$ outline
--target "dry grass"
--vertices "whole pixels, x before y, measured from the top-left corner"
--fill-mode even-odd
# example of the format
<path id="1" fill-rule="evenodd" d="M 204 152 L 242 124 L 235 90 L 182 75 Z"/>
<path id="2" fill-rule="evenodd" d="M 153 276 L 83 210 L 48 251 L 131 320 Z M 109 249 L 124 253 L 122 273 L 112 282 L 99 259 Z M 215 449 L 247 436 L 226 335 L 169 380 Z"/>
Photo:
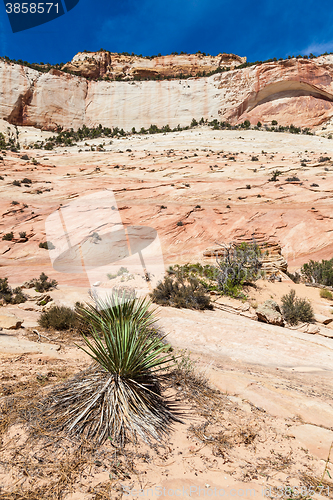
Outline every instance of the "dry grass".
<path id="1" fill-rule="evenodd" d="M 5 474 L 10 482 L 0 490 L 1 500 L 64 500 L 71 491 L 89 493 L 93 500 L 121 499 L 124 492 L 121 485 L 129 480 L 141 483 L 145 477 L 137 468 L 145 464 L 146 469 L 153 467 L 158 456 L 158 462 L 169 463 L 171 450 L 168 446 L 161 448 L 143 449 L 140 443 L 125 450 L 120 449 L 108 441 L 103 445 L 95 445 L 85 439 L 73 439 L 49 430 L 36 416 L 36 406 L 44 398 L 50 397 L 58 377 L 46 376 L 42 386 L 34 371 L 26 382 L 26 388 L 0 399 L 0 433 L 2 438 L 0 453 L 0 476 Z M 295 463 L 293 454 L 286 447 L 278 452 L 267 449 L 266 443 L 270 442 L 273 449 L 277 439 L 274 421 L 266 421 L 268 416 L 252 406 L 250 413 L 245 413 L 227 395 L 210 387 L 204 375 L 200 374 L 189 358 L 183 356 L 174 370 L 161 380 L 162 390 L 170 392 L 178 404 L 190 406 L 187 423 L 191 425 L 187 429 L 190 444 L 196 442 L 202 451 L 193 451 L 193 456 L 212 456 L 212 463 L 217 460 L 229 466 L 235 463 L 235 479 L 247 481 L 263 478 L 269 485 L 269 478 L 280 472 L 291 474 L 297 466 L 302 484 L 315 487 L 319 484 L 318 473 L 302 467 L 299 462 Z M 239 463 L 237 457 L 240 449 L 245 450 L 245 455 L 248 459 L 247 463 Z M 110 479 L 98 479 L 100 471 L 107 471 Z M 47 373 L 61 371 L 62 366 L 53 366 Z M 333 486 L 325 476 L 322 481 L 323 486 Z M 67 382 L 74 372 L 67 370 Z M 96 477 L 90 485 L 87 479 Z"/>
<path id="2" fill-rule="evenodd" d="M 177 416 L 177 407 L 173 402 L 162 396 L 161 388 L 158 380 L 154 377 L 142 383 L 142 391 L 138 395 L 138 388 L 135 393 L 126 381 L 117 379 L 95 362 L 89 368 L 70 379 L 63 384 L 54 388 L 50 394 L 40 404 L 40 411 L 35 414 L 41 428 L 66 435 L 95 441 L 102 443 L 109 438 L 114 445 L 123 447 L 132 437 L 136 441 L 138 437 L 150 443 L 152 438 L 158 440 L 162 439 L 168 433 L 171 423 L 181 421 Z M 149 406 L 146 402 L 145 391 L 149 391 Z M 154 413 L 150 410 L 152 404 L 159 410 Z M 119 386 L 118 393 L 114 388 L 115 384 Z"/>

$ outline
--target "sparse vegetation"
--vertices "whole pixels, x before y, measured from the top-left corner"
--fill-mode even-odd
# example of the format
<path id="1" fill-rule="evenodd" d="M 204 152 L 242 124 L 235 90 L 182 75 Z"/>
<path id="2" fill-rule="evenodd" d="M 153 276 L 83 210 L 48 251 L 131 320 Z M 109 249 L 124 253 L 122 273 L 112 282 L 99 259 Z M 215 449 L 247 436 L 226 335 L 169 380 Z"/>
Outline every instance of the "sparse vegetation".
<path id="1" fill-rule="evenodd" d="M 115 274 L 109 273 L 107 275 L 108 279 L 110 279 L 111 280 L 123 275 L 129 273 L 128 269 L 125 267 L 120 267 L 120 269 Z"/>
<path id="2" fill-rule="evenodd" d="M 52 242 L 48 241 L 44 242 L 40 242 L 39 244 L 39 248 L 41 248 L 49 250 L 55 249 L 55 247 Z"/>
<path id="3" fill-rule="evenodd" d="M 321 289 L 320 292 L 320 297 L 331 301 L 333 300 L 333 296 L 332 292 L 326 289 Z"/>
<path id="4" fill-rule="evenodd" d="M 173 412 L 171 405 L 166 402 L 162 396 L 159 374 L 173 361 L 169 352 L 170 346 L 157 336 L 152 336 L 149 327 L 155 320 L 153 311 L 149 311 L 150 303 L 147 299 L 135 299 L 131 302 L 123 302 L 119 296 L 112 296 L 109 300 L 103 301 L 97 300 L 95 310 L 89 309 L 88 316 L 92 322 L 89 339 L 83 335 L 85 345 L 82 349 L 95 361 L 87 370 L 81 372 L 61 386 L 56 387 L 44 402 L 42 416 L 43 422 L 56 433 L 63 432 L 70 435 L 82 436 L 90 442 L 102 443 L 109 438 L 113 446 L 123 448 L 128 441 L 137 441 L 138 437 L 149 443 L 153 440 L 161 441 L 168 432 L 171 423 L 179 420 Z M 101 319 L 99 311 L 108 311 L 107 315 Z"/>
<path id="5" fill-rule="evenodd" d="M 294 175 L 285 179 L 287 180 L 285 181 L 290 182 L 298 182 L 301 180 L 296 176 Z"/>
<path id="6" fill-rule="evenodd" d="M 301 282 L 301 274 L 296 271 L 297 272 L 293 273 L 286 271 L 287 276 L 296 284 Z"/>
<path id="7" fill-rule="evenodd" d="M 207 291 L 198 279 L 191 276 L 183 277 L 179 275 L 173 276 L 166 276 L 163 281 L 160 282 L 150 295 L 153 302 L 163 306 L 169 306 L 179 308 L 200 309 L 198 310 L 208 309 L 212 309 L 209 295 L 207 295 Z"/>
<path id="8" fill-rule="evenodd" d="M 13 240 L 14 236 L 13 232 L 8 232 L 10 233 L 5 233 L 7 234 L 3 235 L 2 240 L 9 241 Z"/>
<path id="9" fill-rule="evenodd" d="M 278 170 L 274 170 L 272 173 L 272 175 L 270 179 L 268 180 L 271 182 L 275 182 L 279 179 L 277 178 L 282 175 L 282 172 Z"/>
<path id="10" fill-rule="evenodd" d="M 9 286 L 7 277 L 3 278 L 0 278 L 0 301 L 4 302 L 6 304 L 17 304 L 25 302 L 27 298 L 23 293 L 21 288 L 19 287 L 13 289 Z"/>
<path id="11" fill-rule="evenodd" d="M 296 293 L 293 288 L 290 292 L 282 297 L 282 304 L 281 308 L 283 316 L 287 323 L 292 326 L 296 325 L 301 322 L 309 323 L 314 321 L 314 312 L 311 303 L 306 299 L 296 297 Z"/>
<path id="12" fill-rule="evenodd" d="M 309 263 L 304 264 L 301 269 L 302 276 L 303 276 L 306 282 L 315 283 L 321 284 L 327 286 L 333 286 L 333 258 L 329 260 L 316 261 L 310 260 Z"/>
<path id="13" fill-rule="evenodd" d="M 8 284 L 8 278 L 0 278 L 0 301 L 4 302 L 6 304 L 20 304 L 24 302 L 26 302 L 27 298 L 22 291 L 21 287 L 19 287 L 12 289 Z"/>
<path id="14" fill-rule="evenodd" d="M 244 297 L 242 290 L 245 283 L 252 283 L 261 277 L 261 252 L 255 241 L 250 244 L 246 243 L 242 243 L 238 245 L 229 244 L 223 246 L 224 252 L 223 257 L 217 257 L 217 265 L 219 272 L 217 275 L 217 280 L 218 288 L 223 294 L 238 298 Z"/>
<path id="15" fill-rule="evenodd" d="M 331 157 L 327 157 L 327 156 L 325 157 L 321 156 L 318 161 L 321 163 L 323 163 L 331 160 Z"/>
<path id="16" fill-rule="evenodd" d="M 46 275 L 43 271 L 38 279 L 35 278 L 29 281 L 27 284 L 29 288 L 34 288 L 36 291 L 41 293 L 46 292 L 54 288 L 56 288 L 57 284 L 58 284 L 56 280 L 53 280 L 49 279 L 47 275 Z"/>
<path id="17" fill-rule="evenodd" d="M 42 328 L 49 329 L 51 328 L 57 330 L 66 330 L 75 328 L 78 322 L 77 314 L 72 308 L 65 306 L 53 306 L 46 311 L 42 312 L 38 320 L 38 323 Z"/>

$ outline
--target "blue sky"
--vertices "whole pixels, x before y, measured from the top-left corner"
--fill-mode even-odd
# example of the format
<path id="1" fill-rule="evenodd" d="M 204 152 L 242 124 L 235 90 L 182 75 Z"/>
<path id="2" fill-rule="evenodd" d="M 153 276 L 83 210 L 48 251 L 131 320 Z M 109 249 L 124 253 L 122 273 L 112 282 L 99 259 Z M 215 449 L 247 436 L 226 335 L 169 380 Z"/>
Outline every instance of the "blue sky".
<path id="1" fill-rule="evenodd" d="M 61 17 L 38 27 L 13 34 L 6 14 L 4 5 L 0 4 L 0 55 L 32 62 L 44 62 L 57 63 L 69 61 L 76 53 L 85 49 L 92 51 L 102 48 L 115 52 L 126 52 L 146 55 L 167 54 L 175 51 L 194 52 L 198 50 L 215 55 L 221 52 L 235 53 L 247 57 L 249 61 L 262 60 L 275 57 L 286 57 L 292 55 L 329 52 L 333 51 L 333 3 L 328 1 L 308 0 L 251 1 L 247 0 L 140 0 L 121 0 L 117 2 L 110 0 L 80 0 L 75 8 Z"/>

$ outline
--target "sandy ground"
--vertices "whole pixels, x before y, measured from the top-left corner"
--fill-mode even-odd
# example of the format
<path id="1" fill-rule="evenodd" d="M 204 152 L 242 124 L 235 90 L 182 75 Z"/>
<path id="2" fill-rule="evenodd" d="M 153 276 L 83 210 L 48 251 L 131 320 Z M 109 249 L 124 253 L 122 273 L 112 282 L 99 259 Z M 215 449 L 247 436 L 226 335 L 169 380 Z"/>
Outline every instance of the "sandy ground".
<path id="1" fill-rule="evenodd" d="M 185 408 L 185 423 L 176 425 L 160 450 L 140 445 L 117 457 L 111 445 L 86 449 L 78 459 L 76 445 L 50 436 L 27 441 L 27 411 L 18 412 L 15 408 L 27 407 L 52 386 L 87 366 L 89 358 L 73 344 L 81 340 L 56 332 L 44 332 L 36 325 L 42 307 L 36 306 L 37 294 L 29 289 L 31 300 L 21 305 L 0 308 L 24 319 L 23 329 L 0 331 L 0 403 L 2 407 L 0 427 L 4 430 L 0 463 L 0 499 L 100 500 L 109 498 L 200 497 L 248 497 L 253 489 L 252 498 L 289 498 L 290 490 L 273 489 L 294 487 L 307 498 L 333 498 L 332 460 L 325 466 L 333 436 L 332 374 L 333 362 L 333 327 L 319 323 L 319 332 L 313 336 L 298 330 L 267 325 L 240 314 L 240 301 L 224 300 L 235 309 L 234 314 L 218 309 L 204 312 L 159 308 L 159 322 L 175 349 L 195 361 L 195 373 L 203 373 L 208 382 L 196 393 L 186 375 L 168 389 Z M 212 131 L 203 127 L 179 133 L 105 141 L 105 151 L 91 151 L 91 146 L 103 143 L 100 139 L 70 148 L 51 151 L 25 150 L 31 161 L 19 159 L 22 154 L 7 152 L 0 161 L 1 216 L 0 235 L 14 231 L 14 241 L 0 240 L 0 273 L 15 286 L 44 272 L 59 282 L 59 287 L 51 293 L 54 303 L 72 305 L 78 300 L 86 301 L 91 283 L 85 274 L 61 273 L 52 268 L 48 251 L 38 247 L 39 243 L 46 240 L 45 219 L 62 204 L 86 194 L 112 188 L 124 226 L 145 225 L 156 229 L 160 238 L 165 266 L 174 262 L 203 261 L 203 251 L 217 242 L 229 241 L 241 235 L 263 234 L 278 241 L 292 271 L 310 259 L 332 258 L 332 161 L 320 162 L 320 156 L 333 156 L 333 142 L 325 138 L 250 131 Z M 331 316 L 332 303 L 320 297 L 319 290 L 285 281 L 279 282 L 258 281 L 257 288 L 248 291 L 248 305 L 253 316 L 256 305 L 271 297 L 279 303 L 282 295 L 295 288 L 298 296 L 309 298 L 317 315 L 323 319 Z M 13 180 L 31 179 L 33 183 L 14 187 Z M 277 182 L 268 181 L 275 169 L 282 172 Z M 19 131 L 29 141 L 36 131 Z M 319 484 L 323 473 L 322 486 L 313 495 L 310 488 Z M 298 175 L 300 182 L 288 182 L 287 176 Z M 38 340 L 35 328 L 44 336 Z M 25 491 L 22 497 L 12 492 Z M 26 238 L 18 237 L 24 230 Z"/>

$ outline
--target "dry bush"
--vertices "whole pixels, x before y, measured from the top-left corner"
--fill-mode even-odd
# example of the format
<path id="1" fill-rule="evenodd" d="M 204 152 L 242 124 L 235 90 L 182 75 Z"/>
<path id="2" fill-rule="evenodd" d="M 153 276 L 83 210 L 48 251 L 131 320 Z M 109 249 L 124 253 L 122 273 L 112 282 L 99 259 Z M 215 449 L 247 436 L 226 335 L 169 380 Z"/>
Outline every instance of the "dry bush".
<path id="1" fill-rule="evenodd" d="M 300 322 L 304 322 L 308 323 L 314 321 L 314 312 L 311 303 L 306 299 L 296 297 L 296 293 L 294 289 L 287 294 L 282 297 L 282 304 L 281 308 L 284 319 L 291 325 L 296 325 Z"/>
<path id="2" fill-rule="evenodd" d="M 42 312 L 38 320 L 38 324 L 43 328 L 48 329 L 52 328 L 56 330 L 66 330 L 75 328 L 78 324 L 78 318 L 77 314 L 74 310 L 69 307 L 65 306 L 53 306 L 47 310 Z"/>
<path id="3" fill-rule="evenodd" d="M 332 292 L 328 291 L 330 290 L 325 289 L 321 289 L 320 292 L 320 297 L 323 298 L 327 299 L 328 300 L 333 300 L 333 296 Z"/>
<path id="4" fill-rule="evenodd" d="M 201 310 L 208 309 L 212 309 L 213 307 L 210 301 L 210 297 L 201 283 L 195 278 L 189 277 L 185 280 L 178 276 L 174 277 L 165 277 L 163 281 L 159 283 L 150 295 L 153 302 L 163 306 L 169 306 L 179 308 L 185 308 Z"/>

